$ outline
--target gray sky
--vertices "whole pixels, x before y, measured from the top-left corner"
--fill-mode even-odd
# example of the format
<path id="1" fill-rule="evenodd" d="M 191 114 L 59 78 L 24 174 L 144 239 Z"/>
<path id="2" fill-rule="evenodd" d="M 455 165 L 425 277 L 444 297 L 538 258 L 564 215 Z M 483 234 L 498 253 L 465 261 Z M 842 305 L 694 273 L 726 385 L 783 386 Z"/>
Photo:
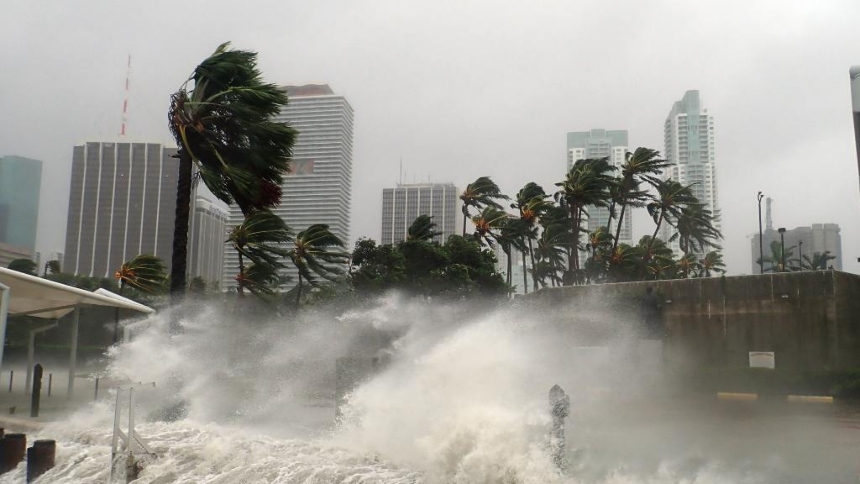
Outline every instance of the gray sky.
<path id="1" fill-rule="evenodd" d="M 112 140 L 119 134 L 127 54 L 133 57 L 128 139 L 173 143 L 165 124 L 169 96 L 219 43 L 230 39 L 235 47 L 257 51 L 265 79 L 281 84 L 327 83 L 349 99 L 355 111 L 352 237 L 379 237 L 382 188 L 396 184 L 400 157 L 406 172 L 404 181 L 452 181 L 460 188 L 480 175 L 490 175 L 510 195 L 531 180 L 552 191 L 566 168 L 565 132 L 598 128 L 630 130 L 630 144 L 663 150 L 663 123 L 672 105 L 686 90 L 697 89 L 715 120 L 718 176 L 725 240 L 724 251 L 731 274 L 750 273 L 750 236 L 757 232 L 756 191 L 774 197 L 774 224 L 787 227 L 832 222 L 840 224 L 847 271 L 859 272 L 858 176 L 851 115 L 848 67 L 860 63 L 859 3 L 855 0 L 585 1 L 504 2 L 500 1 L 230 1 L 64 1 L 4 0 L 0 12 L 0 154 L 15 154 L 45 161 L 38 249 L 62 251 L 72 147 L 85 141 Z M 636 235 L 654 229 L 646 214 L 634 219 Z"/>

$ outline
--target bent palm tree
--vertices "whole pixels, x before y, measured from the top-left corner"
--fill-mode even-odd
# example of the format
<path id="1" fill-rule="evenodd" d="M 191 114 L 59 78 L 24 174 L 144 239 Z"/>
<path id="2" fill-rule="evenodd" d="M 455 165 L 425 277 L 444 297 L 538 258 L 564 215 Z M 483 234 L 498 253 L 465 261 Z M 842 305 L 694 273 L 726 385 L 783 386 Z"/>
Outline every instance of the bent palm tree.
<path id="1" fill-rule="evenodd" d="M 238 253 L 239 265 L 239 270 L 237 278 L 237 291 L 240 296 L 244 295 L 245 282 L 256 283 L 258 288 L 260 282 L 273 280 L 269 277 L 259 277 L 253 280 L 247 277 L 244 259 L 249 259 L 256 266 L 254 274 L 258 276 L 264 275 L 269 268 L 274 273 L 284 267 L 282 260 L 289 255 L 289 251 L 285 248 L 285 244 L 292 240 L 292 234 L 290 230 L 282 219 L 268 210 L 262 210 L 253 213 L 246 217 L 243 223 L 233 228 L 229 234 L 227 240 Z M 261 294 L 258 290 L 252 290 L 252 294 Z"/>
<path id="2" fill-rule="evenodd" d="M 611 224 L 612 216 L 616 204 L 621 206 L 612 249 L 614 250 L 617 246 L 627 207 L 644 207 L 648 199 L 647 194 L 640 186 L 643 181 L 652 186 L 656 186 L 660 181 L 657 177 L 662 174 L 662 170 L 671 165 L 668 161 L 661 159 L 658 151 L 641 147 L 632 152 L 626 152 L 625 161 L 621 168 L 621 175 L 610 206 L 610 217 L 607 223 L 607 232 L 611 232 Z"/>
<path id="3" fill-rule="evenodd" d="M 497 199 L 504 200 L 510 199 L 506 195 L 502 194 L 500 188 L 492 181 L 490 177 L 484 176 L 478 178 L 473 182 L 467 185 L 459 197 L 463 204 L 461 208 L 463 216 L 463 235 L 465 238 L 466 232 L 466 221 L 471 218 L 469 211 L 470 206 L 480 210 L 485 207 L 492 207 L 501 210 L 502 206 L 496 201 Z"/>
<path id="4" fill-rule="evenodd" d="M 670 242 L 678 240 L 680 249 L 684 254 L 695 253 L 701 254 L 708 247 L 720 248 L 716 242 L 722 238 L 722 234 L 714 225 L 715 219 L 711 212 L 700 204 L 690 204 L 682 206 L 675 225 L 676 233 L 670 238 Z"/>
<path id="5" fill-rule="evenodd" d="M 349 253 L 337 249 L 344 249 L 344 243 L 334 234 L 329 230 L 329 226 L 324 224 L 315 224 L 297 234 L 294 241 L 294 247 L 289 251 L 288 255 L 292 262 L 298 270 L 298 285 L 296 301 L 297 308 L 301 300 L 303 279 L 313 286 L 317 284 L 316 276 L 332 281 L 343 273 L 343 268 L 349 260 Z"/>
<path id="6" fill-rule="evenodd" d="M 583 215 L 587 215 L 586 206 L 603 207 L 608 207 L 610 199 L 610 188 L 614 180 L 612 173 L 616 168 L 609 163 L 608 158 L 599 159 L 584 159 L 576 161 L 567 175 L 565 180 L 556 184 L 559 188 L 555 195 L 556 200 L 562 201 L 569 212 L 569 217 L 571 225 L 571 238 L 570 242 L 571 254 L 568 261 L 568 280 L 579 280 L 579 259 L 578 255 L 580 235 L 583 223 Z"/>
<path id="7" fill-rule="evenodd" d="M 652 202 L 647 204 L 647 210 L 656 224 L 655 231 L 648 242 L 651 244 L 655 241 L 663 222 L 667 223 L 674 226 L 677 220 L 681 215 L 681 208 L 688 205 L 695 205 L 700 204 L 698 200 L 693 194 L 690 188 L 692 185 L 685 186 L 676 181 L 671 179 L 667 179 L 659 182 L 655 187 L 657 191 L 657 196 Z M 651 246 L 646 247 L 650 251 Z"/>
<path id="8" fill-rule="evenodd" d="M 119 269 L 115 272 L 114 276 L 119 282 L 121 292 L 127 285 L 137 290 L 145 293 L 154 294 L 162 292 L 165 288 L 167 276 L 165 266 L 162 260 L 156 256 L 141 254 L 129 261 L 123 263 Z"/>
<path id="9" fill-rule="evenodd" d="M 722 255 L 719 251 L 709 251 L 701 260 L 700 275 L 704 277 L 711 277 L 711 273 L 714 272 L 725 274 L 725 266 Z"/>
<path id="10" fill-rule="evenodd" d="M 432 216 L 424 215 L 419 215 L 412 223 L 407 230 L 407 235 L 406 240 L 418 240 L 429 241 L 442 233 L 435 230 L 436 227 L 436 223 L 432 221 Z"/>
<path id="11" fill-rule="evenodd" d="M 38 267 L 36 263 L 30 259 L 24 258 L 18 258 L 20 259 L 15 259 L 10 262 L 7 267 L 8 269 L 23 273 L 30 275 L 37 276 L 36 271 Z"/>
<path id="12" fill-rule="evenodd" d="M 515 198 L 515 202 L 511 204 L 511 208 L 517 209 L 522 226 L 524 240 L 522 244 L 527 250 L 531 260 L 531 266 L 534 267 L 535 261 L 533 250 L 533 242 L 537 239 L 538 233 L 537 222 L 543 214 L 552 204 L 547 198 L 549 197 L 541 186 L 533 182 L 529 182 L 518 192 Z M 523 251 L 523 281 L 525 294 L 528 294 L 528 289 L 526 263 L 526 251 Z M 536 274 L 533 273 L 533 287 L 536 288 L 537 284 Z"/>
<path id="13" fill-rule="evenodd" d="M 172 97 L 168 116 L 170 129 L 178 145 L 179 172 L 171 276 L 171 294 L 180 295 L 185 291 L 187 244 L 193 167 L 197 168 L 200 177 L 212 193 L 220 200 L 238 205 L 247 217 L 252 211 L 274 207 L 280 202 L 283 178 L 288 171 L 296 130 L 272 119 L 288 102 L 286 92 L 274 84 L 264 83 L 256 66 L 257 53 L 230 49 L 226 42 L 194 69 L 192 74 Z"/>

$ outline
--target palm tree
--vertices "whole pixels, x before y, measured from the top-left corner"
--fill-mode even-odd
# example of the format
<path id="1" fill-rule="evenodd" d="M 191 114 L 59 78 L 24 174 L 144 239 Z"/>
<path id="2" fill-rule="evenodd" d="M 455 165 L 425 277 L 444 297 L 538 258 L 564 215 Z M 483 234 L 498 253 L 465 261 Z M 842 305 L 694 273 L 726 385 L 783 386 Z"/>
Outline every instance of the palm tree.
<path id="1" fill-rule="evenodd" d="M 705 277 L 711 277 L 711 273 L 714 272 L 725 274 L 725 266 L 722 255 L 719 251 L 709 251 L 700 261 L 701 266 L 700 271 L 700 276 Z"/>
<path id="2" fill-rule="evenodd" d="M 613 250 L 613 241 L 612 237 L 607 231 L 606 227 L 601 226 L 590 232 L 587 236 L 586 252 L 588 253 L 588 258 L 586 261 L 586 276 L 589 281 L 595 281 L 601 278 L 606 273 L 609 260 Z"/>
<path id="3" fill-rule="evenodd" d="M 670 241 L 678 240 L 681 251 L 685 254 L 692 252 L 702 254 L 707 247 L 719 248 L 717 241 L 722 238 L 722 234 L 714 225 L 715 219 L 712 213 L 700 203 L 689 203 L 682 207 L 675 224 L 676 233 L 671 236 Z"/>
<path id="4" fill-rule="evenodd" d="M 141 254 L 129 261 L 123 263 L 119 269 L 115 272 L 114 276 L 119 282 L 120 293 L 127 285 L 143 293 L 154 294 L 161 293 L 165 288 L 167 280 L 167 275 L 165 265 L 161 259 L 152 255 Z"/>
<path id="5" fill-rule="evenodd" d="M 677 220 L 681 215 L 681 208 L 691 204 L 695 205 L 699 203 L 690 188 L 692 185 L 685 186 L 676 181 L 671 179 L 659 181 L 655 187 L 657 191 L 657 196 L 653 201 L 647 204 L 648 211 L 656 225 L 654 232 L 648 243 L 653 243 L 657 238 L 661 226 L 664 221 L 669 224 L 674 226 Z"/>
<path id="6" fill-rule="evenodd" d="M 670 278 L 677 264 L 674 258 L 674 252 L 662 239 L 643 236 L 639 241 L 638 246 L 642 254 L 642 267 L 643 279 L 661 279 Z"/>
<path id="7" fill-rule="evenodd" d="M 264 83 L 256 66 L 257 53 L 230 49 L 226 42 L 194 69 L 193 73 L 171 97 L 169 127 L 178 145 L 179 172 L 171 274 L 171 293 L 180 296 L 185 292 L 187 245 L 193 166 L 211 192 L 220 200 L 238 205 L 247 217 L 252 211 L 274 207 L 280 202 L 283 178 L 288 171 L 292 148 L 297 132 L 284 123 L 274 121 L 274 117 L 288 102 L 286 92 L 274 84 Z"/>
<path id="8" fill-rule="evenodd" d="M 255 279 L 248 279 L 245 264 L 245 258 L 249 259 L 255 267 L 254 276 L 260 276 L 270 272 L 276 273 L 280 269 L 284 267 L 282 260 L 289 256 L 289 251 L 285 248 L 285 244 L 292 240 L 292 234 L 290 230 L 282 219 L 268 210 L 262 210 L 249 214 L 241 224 L 233 228 L 229 234 L 227 240 L 238 253 L 239 265 L 237 280 L 237 291 L 240 296 L 244 296 L 245 282 L 259 283 L 273 280 L 269 277 L 259 277 Z M 253 295 L 261 292 L 255 289 Z"/>
<path id="9" fill-rule="evenodd" d="M 544 281 L 546 277 L 550 277 L 550 282 L 554 287 L 557 282 L 561 282 L 562 278 L 558 276 L 558 273 L 564 271 L 566 258 L 568 255 L 568 250 L 570 238 L 567 230 L 568 226 L 559 224 L 552 224 L 544 228 L 537 242 L 534 252 L 536 261 L 533 270 L 538 280 L 542 286 L 546 285 Z"/>
<path id="10" fill-rule="evenodd" d="M 486 206 L 495 208 L 501 210 L 503 207 L 495 200 L 506 200 L 510 199 L 506 195 L 502 194 L 500 189 L 488 176 L 482 176 L 466 186 L 466 187 L 459 197 L 463 204 L 461 208 L 463 216 L 463 235 L 465 238 L 466 232 L 466 220 L 470 218 L 469 209 L 471 207 L 480 210 Z"/>
<path id="11" fill-rule="evenodd" d="M 685 254 L 676 262 L 676 273 L 681 277 L 686 279 L 690 277 L 690 275 L 697 276 L 701 268 L 699 261 L 693 254 Z"/>
<path id="12" fill-rule="evenodd" d="M 571 254 L 568 261 L 568 278 L 579 279 L 579 259 L 578 254 L 580 234 L 582 230 L 583 215 L 587 215 L 586 207 L 590 206 L 599 207 L 608 207 L 610 200 L 610 188 L 614 179 L 611 174 L 616 169 L 609 162 L 607 157 L 599 159 L 584 159 L 576 161 L 566 176 L 565 180 L 556 184 L 559 188 L 555 195 L 556 200 L 561 201 L 568 210 L 571 227 Z"/>
<path id="13" fill-rule="evenodd" d="M 473 234 L 474 240 L 483 245 L 485 243 L 492 248 L 493 242 L 499 236 L 496 230 L 500 228 L 510 215 L 504 211 L 493 206 L 486 206 L 480 213 L 472 218 L 475 229 Z"/>
<path id="14" fill-rule="evenodd" d="M 336 279 L 343 271 L 342 267 L 346 265 L 349 259 L 349 253 L 336 249 L 344 249 L 344 242 L 330 231 L 328 225 L 322 224 L 314 224 L 297 234 L 294 241 L 294 247 L 289 251 L 288 255 L 292 262 L 298 270 L 298 286 L 296 300 L 297 308 L 301 300 L 303 279 L 313 286 L 317 284 L 316 276 L 332 281 Z"/>
<path id="15" fill-rule="evenodd" d="M 831 255 L 829 251 L 826 251 L 822 253 L 815 252 L 811 258 L 807 255 L 803 255 L 803 262 L 802 267 L 811 270 L 827 270 L 827 261 L 836 259 L 836 256 Z"/>
<path id="16" fill-rule="evenodd" d="M 61 270 L 60 264 L 58 260 L 48 260 L 45 265 L 43 277 L 47 278 L 49 275 L 60 274 Z"/>
<path id="17" fill-rule="evenodd" d="M 770 267 L 766 268 L 764 272 L 784 272 L 800 270 L 800 267 L 794 266 L 792 258 L 794 246 L 785 248 L 783 253 L 783 244 L 779 241 L 773 240 L 770 244 L 770 254 L 764 257 L 764 262 L 770 263 Z M 786 262 L 785 266 L 782 264 L 784 259 Z M 756 259 L 756 263 L 758 264 L 760 259 Z"/>
<path id="18" fill-rule="evenodd" d="M 429 241 L 442 233 L 435 230 L 436 225 L 432 220 L 432 216 L 424 215 L 419 215 L 412 223 L 407 230 L 407 240 L 418 240 Z"/>
<path id="19" fill-rule="evenodd" d="M 273 295 L 277 287 L 282 283 L 282 279 L 274 266 L 264 263 L 252 263 L 247 266 L 242 268 L 236 279 L 241 292 L 246 288 L 254 295 L 260 297 Z"/>
<path id="20" fill-rule="evenodd" d="M 640 188 L 643 181 L 648 184 L 655 187 L 660 181 L 658 177 L 664 168 L 670 166 L 669 162 L 661 158 L 658 151 L 642 147 L 638 147 L 633 153 L 629 152 L 625 153 L 625 161 L 621 168 L 621 176 L 615 188 L 610 208 L 610 217 L 607 223 L 606 231 L 611 233 L 611 223 L 616 203 L 621 206 L 612 249 L 617 247 L 627 207 L 644 207 L 648 199 L 648 193 Z"/>
<path id="21" fill-rule="evenodd" d="M 553 204 L 546 199 L 549 197 L 541 186 L 533 182 L 529 182 L 518 192 L 515 198 L 515 202 L 511 204 L 511 208 L 517 209 L 522 224 L 524 240 L 522 244 L 525 248 L 527 245 L 527 252 L 531 259 L 531 266 L 534 267 L 535 261 L 533 250 L 533 243 L 538 237 L 537 221 L 541 218 L 543 213 Z M 528 284 L 526 258 L 526 251 L 523 251 L 523 276 L 524 292 L 528 295 Z M 533 273 L 533 287 L 537 287 L 537 281 L 536 274 Z"/>
<path id="22" fill-rule="evenodd" d="M 612 282 L 627 282 L 636 280 L 641 269 L 643 259 L 642 255 L 643 249 L 640 245 L 633 246 L 623 243 L 612 249 L 608 259 L 607 278 Z"/>
<path id="23" fill-rule="evenodd" d="M 507 273 L 506 275 L 509 291 L 513 290 L 512 269 L 513 250 L 517 250 L 524 254 L 527 247 L 524 241 L 527 230 L 526 224 L 519 218 L 507 215 L 496 223 L 497 231 L 493 235 L 499 246 L 505 254 L 507 258 Z M 524 265 L 523 270 L 525 275 L 526 268 Z M 524 255 L 522 260 L 526 261 Z"/>

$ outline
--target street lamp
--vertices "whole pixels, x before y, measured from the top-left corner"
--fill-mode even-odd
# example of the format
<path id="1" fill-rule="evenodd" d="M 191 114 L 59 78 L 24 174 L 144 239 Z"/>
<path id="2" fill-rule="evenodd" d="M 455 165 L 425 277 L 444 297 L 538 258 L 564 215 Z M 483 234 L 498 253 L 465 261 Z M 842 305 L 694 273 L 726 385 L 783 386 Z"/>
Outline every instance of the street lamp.
<path id="1" fill-rule="evenodd" d="M 798 240 L 799 260 L 799 270 L 803 270 L 802 250 L 802 246 L 803 244 L 802 240 Z"/>
<path id="2" fill-rule="evenodd" d="M 784 234 L 786 230 L 783 226 L 782 228 L 778 228 L 778 231 L 780 235 L 781 241 L 781 271 L 785 271 L 785 255 L 784 238 Z"/>
<path id="3" fill-rule="evenodd" d="M 759 236 L 760 256 L 759 260 L 760 270 L 760 274 L 764 273 L 763 247 L 762 217 L 761 214 L 761 203 L 764 196 L 762 192 L 759 190 L 757 195 L 758 207 Z"/>

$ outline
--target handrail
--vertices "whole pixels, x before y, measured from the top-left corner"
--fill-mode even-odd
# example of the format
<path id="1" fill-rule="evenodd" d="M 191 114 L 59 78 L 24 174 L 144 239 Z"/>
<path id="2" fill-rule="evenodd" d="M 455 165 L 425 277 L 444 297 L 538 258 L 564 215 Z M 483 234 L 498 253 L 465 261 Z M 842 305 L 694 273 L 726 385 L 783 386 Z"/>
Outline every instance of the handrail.
<path id="1" fill-rule="evenodd" d="M 151 385 L 155 388 L 155 382 L 145 383 L 140 382 L 136 385 L 131 385 L 127 387 L 117 387 L 117 393 L 112 440 L 111 442 L 110 483 L 114 483 L 116 465 L 119 455 L 125 455 L 127 460 L 126 466 L 136 466 L 135 456 L 141 454 L 156 456 L 146 442 L 135 430 L 134 405 L 134 392 L 135 388 Z M 121 429 L 123 394 L 128 391 L 128 422 L 127 433 Z M 135 447 L 139 447 L 143 452 L 136 452 Z"/>

